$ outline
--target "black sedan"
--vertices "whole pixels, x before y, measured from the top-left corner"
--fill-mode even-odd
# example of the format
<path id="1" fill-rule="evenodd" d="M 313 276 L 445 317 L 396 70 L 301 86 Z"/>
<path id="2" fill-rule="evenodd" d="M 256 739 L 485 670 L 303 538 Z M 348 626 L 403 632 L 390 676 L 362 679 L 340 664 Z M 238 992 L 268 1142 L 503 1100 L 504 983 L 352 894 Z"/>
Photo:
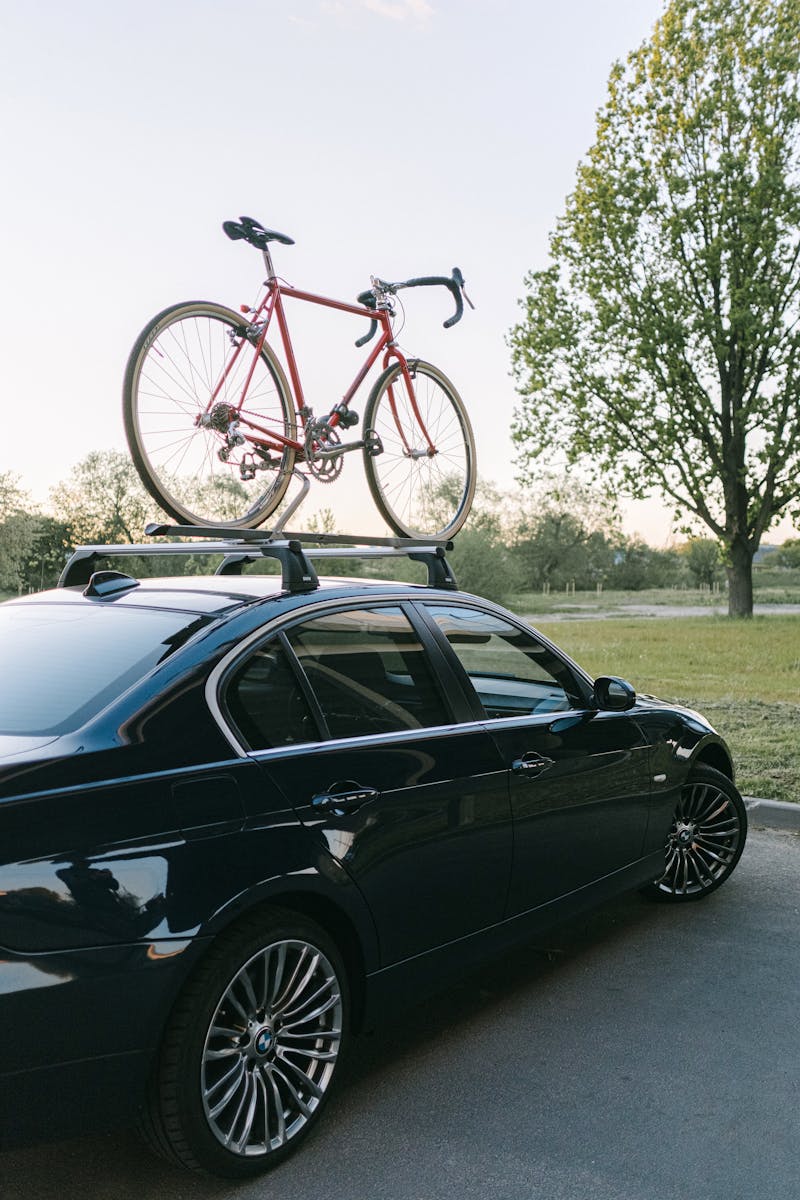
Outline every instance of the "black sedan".
<path id="1" fill-rule="evenodd" d="M 626 888 L 643 888 L 657 900 L 684 902 L 706 897 L 731 875 L 745 844 L 746 817 L 724 740 L 698 714 L 642 696 L 616 677 L 590 678 L 551 643 L 504 609 L 457 590 L 440 551 L 414 553 L 429 563 L 428 585 L 318 578 L 300 546 L 288 543 L 227 557 L 221 575 L 144 578 L 96 569 L 101 551 L 84 554 L 57 589 L 0 605 L 0 1135 L 4 1142 L 136 1118 L 155 1148 L 187 1168 L 247 1178 L 282 1159 L 312 1128 L 331 1092 L 348 1038 L 484 958 Z M 235 572 L 263 551 L 282 560 L 283 577 Z"/>

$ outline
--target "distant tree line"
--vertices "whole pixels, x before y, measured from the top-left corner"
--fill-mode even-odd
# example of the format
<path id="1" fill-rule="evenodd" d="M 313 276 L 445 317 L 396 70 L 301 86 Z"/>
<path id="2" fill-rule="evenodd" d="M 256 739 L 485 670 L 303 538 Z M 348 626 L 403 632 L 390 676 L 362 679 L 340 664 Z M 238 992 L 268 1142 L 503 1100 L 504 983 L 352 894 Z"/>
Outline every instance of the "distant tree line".
<path id="1" fill-rule="evenodd" d="M 449 558 L 461 588 L 503 602 L 523 592 L 606 589 L 636 591 L 646 588 L 715 586 L 725 578 L 719 543 L 699 536 L 672 548 L 658 549 L 621 532 L 617 506 L 605 495 L 568 479 L 543 479 L 537 488 L 514 492 L 501 491 L 486 482 L 480 485 L 469 521 L 457 538 Z M 0 591 L 13 594 L 55 586 L 70 550 L 78 543 L 116 544 L 140 541 L 146 522 L 154 517 L 154 502 L 146 493 L 128 456 L 116 451 L 94 451 L 80 462 L 67 479 L 52 489 L 47 513 L 33 503 L 13 475 L 0 473 Z M 125 569 L 134 574 L 190 573 L 211 568 L 212 558 L 199 554 L 168 561 L 140 558 L 126 560 Z M 800 539 L 794 539 L 770 556 L 770 566 L 800 568 Z M 415 577 L 418 568 L 399 559 L 380 560 L 370 569 L 388 577 Z M 304 520 L 309 531 L 336 532 L 334 515 L 325 508 Z M 359 574 L 364 563 L 343 559 L 326 562 L 326 573 Z"/>
<path id="2" fill-rule="evenodd" d="M 461 588 L 501 601 L 523 592 L 608 589 L 637 591 L 647 588 L 678 587 L 712 587 L 724 580 L 724 568 L 717 541 L 698 537 L 671 548 L 657 549 L 638 537 L 621 532 L 619 514 L 613 502 L 590 489 L 567 481 L 548 480 L 536 490 L 504 494 L 487 485 L 480 486 L 473 511 L 465 529 L 459 534 L 449 558 Z"/>

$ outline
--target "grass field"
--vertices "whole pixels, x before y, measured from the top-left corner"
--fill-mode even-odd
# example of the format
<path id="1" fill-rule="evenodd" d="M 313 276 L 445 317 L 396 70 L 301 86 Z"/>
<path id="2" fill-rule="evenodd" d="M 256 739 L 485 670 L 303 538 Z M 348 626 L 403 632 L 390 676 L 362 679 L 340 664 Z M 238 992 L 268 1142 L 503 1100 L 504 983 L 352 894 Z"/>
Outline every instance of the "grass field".
<path id="1" fill-rule="evenodd" d="M 746 794 L 800 803 L 800 616 L 760 616 L 743 624 L 716 617 L 654 618 L 546 622 L 534 617 L 537 626 L 593 675 L 606 673 L 624 676 L 639 690 L 701 710 L 728 741 L 736 762 L 738 787 Z"/>

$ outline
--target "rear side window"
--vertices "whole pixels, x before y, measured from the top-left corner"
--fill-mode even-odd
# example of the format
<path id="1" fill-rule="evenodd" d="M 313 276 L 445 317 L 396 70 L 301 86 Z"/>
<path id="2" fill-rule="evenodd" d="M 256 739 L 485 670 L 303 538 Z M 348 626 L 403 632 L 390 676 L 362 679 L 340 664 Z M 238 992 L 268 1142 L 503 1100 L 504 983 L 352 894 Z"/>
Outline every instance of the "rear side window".
<path id="1" fill-rule="evenodd" d="M 318 740 L 318 728 L 287 656 L 278 640 L 272 640 L 259 648 L 235 674 L 227 691 L 226 700 L 229 713 L 250 749 L 265 749 Z"/>
<path id="2" fill-rule="evenodd" d="M 343 611 L 314 618 L 288 631 L 288 639 L 307 677 L 321 709 L 331 737 L 343 738 L 444 725 L 451 720 L 433 677 L 425 652 L 413 627 L 400 608 L 388 607 Z"/>
<path id="3" fill-rule="evenodd" d="M 79 728 L 164 659 L 205 623 L 204 619 L 173 611 L 72 604 L 12 604 L 0 606 L 0 733 L 22 735 L 58 735 Z"/>

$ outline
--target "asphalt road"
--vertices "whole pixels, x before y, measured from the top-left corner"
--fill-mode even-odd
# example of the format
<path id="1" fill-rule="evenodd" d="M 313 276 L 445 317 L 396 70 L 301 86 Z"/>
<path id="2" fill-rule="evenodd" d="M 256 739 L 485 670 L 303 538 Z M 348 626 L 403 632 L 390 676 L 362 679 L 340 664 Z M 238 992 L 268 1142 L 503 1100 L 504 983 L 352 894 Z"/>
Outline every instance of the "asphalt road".
<path id="1" fill-rule="evenodd" d="M 237 1187 L 183 1174 L 150 1157 L 130 1132 L 84 1138 L 0 1154 L 1 1200 L 212 1200 L 278 1198 L 285 1200 L 709 1200 L 796 1200 L 800 1194 L 800 1027 L 798 996 L 800 953 L 800 834 L 755 831 L 734 877 L 704 903 L 664 908 L 629 895 L 466 980 L 395 1026 L 358 1040 L 338 1099 L 328 1110 L 322 1126 L 299 1155 L 260 1182 Z"/>

